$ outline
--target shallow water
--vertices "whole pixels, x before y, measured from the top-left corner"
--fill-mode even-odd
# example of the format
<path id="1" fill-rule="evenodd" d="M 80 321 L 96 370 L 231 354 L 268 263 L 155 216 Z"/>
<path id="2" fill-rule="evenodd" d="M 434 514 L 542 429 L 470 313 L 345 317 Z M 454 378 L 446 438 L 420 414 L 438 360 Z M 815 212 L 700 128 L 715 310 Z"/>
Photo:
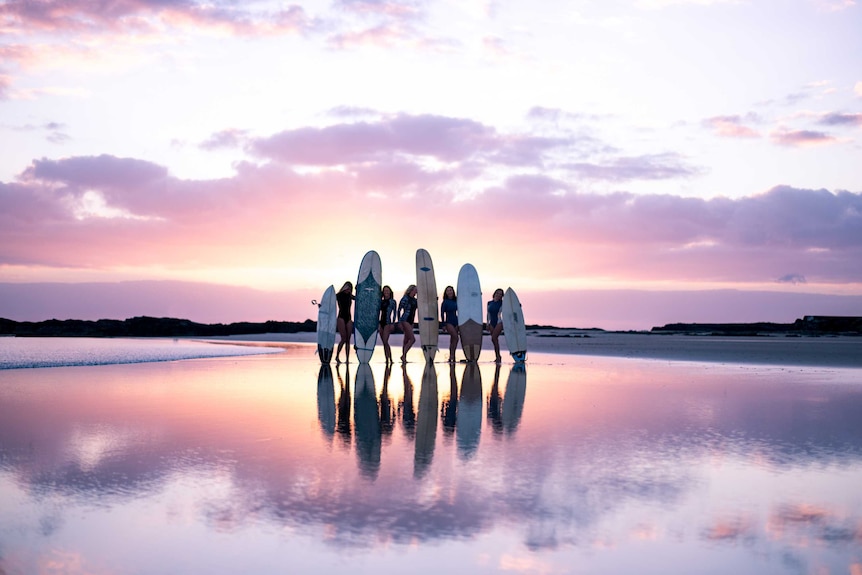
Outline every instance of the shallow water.
<path id="1" fill-rule="evenodd" d="M 200 358 L 275 353 L 282 350 L 258 346 L 224 344 L 220 345 L 187 339 L 143 338 L 42 338 L 1 337 L 0 342 L 0 369 L 9 369 L 137 363 Z"/>
<path id="2" fill-rule="evenodd" d="M 533 354 L 523 372 L 511 364 L 398 366 L 387 372 L 383 364 L 321 369 L 310 344 L 277 355 L 144 364 L 0 371 L 0 573 L 366 573 L 407 572 L 534 573 L 862 573 L 862 371 L 851 369 L 759 367 L 542 354 Z"/>

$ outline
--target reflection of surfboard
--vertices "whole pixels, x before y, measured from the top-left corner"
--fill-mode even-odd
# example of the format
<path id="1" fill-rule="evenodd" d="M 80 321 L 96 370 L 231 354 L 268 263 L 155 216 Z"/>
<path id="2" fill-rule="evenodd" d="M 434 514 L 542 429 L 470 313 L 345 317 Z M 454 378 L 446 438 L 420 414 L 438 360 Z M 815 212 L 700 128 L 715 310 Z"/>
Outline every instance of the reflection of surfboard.
<path id="1" fill-rule="evenodd" d="M 419 398 L 419 409 L 417 418 L 414 459 L 414 478 L 424 477 L 431 465 L 435 448 L 438 413 L 438 400 L 437 375 L 433 363 L 427 362 L 424 369 Z"/>
<path id="2" fill-rule="evenodd" d="M 357 367 L 354 397 L 354 412 L 357 454 L 359 461 L 359 468 L 362 475 L 368 479 L 375 480 L 379 472 L 381 457 L 381 437 L 380 422 L 378 418 L 378 408 L 374 378 L 371 368 L 367 363 L 362 363 Z"/>
<path id="3" fill-rule="evenodd" d="M 509 433 L 513 433 L 516 429 L 520 421 L 522 414 L 525 400 L 526 388 L 526 369 L 524 363 L 516 363 L 511 369 L 507 383 L 503 402 L 502 415 L 502 420 L 504 432 Z"/>
<path id="4" fill-rule="evenodd" d="M 336 422 L 334 384 L 331 368 L 328 364 L 323 364 L 320 368 L 318 378 L 317 398 L 318 402 L 318 416 L 321 428 L 326 436 L 331 439 L 334 435 Z"/>
<path id="5" fill-rule="evenodd" d="M 464 369 L 457 414 L 456 441 L 460 457 L 468 459 L 473 457 L 477 451 L 481 432 L 482 416 L 483 408 L 481 375 L 477 364 L 473 362 L 467 364 Z"/>
<path id="6" fill-rule="evenodd" d="M 357 358 L 360 363 L 368 363 L 372 355 L 376 344 L 379 324 L 379 314 L 381 295 L 381 263 L 378 253 L 372 250 L 366 253 L 360 265 L 356 287 L 354 325 L 354 339 Z"/>
<path id="7" fill-rule="evenodd" d="M 334 286 L 330 285 L 323 294 L 319 303 L 317 326 L 317 334 L 318 352 L 321 362 L 325 364 L 330 363 L 335 342 L 337 315 L 336 300 Z"/>
<path id="8" fill-rule="evenodd" d="M 418 310 L 419 329 L 421 345 L 426 362 L 433 362 L 438 347 L 439 323 L 437 304 L 437 290 L 433 264 L 429 253 L 422 248 L 416 251 L 416 283 L 418 291 Z"/>
<path id="9" fill-rule="evenodd" d="M 482 333 L 483 325 L 482 298 L 478 274 L 474 266 L 468 263 L 463 265 L 459 272 L 457 284 L 458 311 L 460 336 L 462 348 L 468 361 L 477 361 L 482 347 Z"/>
<path id="10" fill-rule="evenodd" d="M 509 350 L 516 362 L 524 362 L 526 358 L 526 328 L 522 308 L 517 295 L 511 287 L 506 290 L 503 298 L 501 312 L 503 323 L 506 343 Z"/>

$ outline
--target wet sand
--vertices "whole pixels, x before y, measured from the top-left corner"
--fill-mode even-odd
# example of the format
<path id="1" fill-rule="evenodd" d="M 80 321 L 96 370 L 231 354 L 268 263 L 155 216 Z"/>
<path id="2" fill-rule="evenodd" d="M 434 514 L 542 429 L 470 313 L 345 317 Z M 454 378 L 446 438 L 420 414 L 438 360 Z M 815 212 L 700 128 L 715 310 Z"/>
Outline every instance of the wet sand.
<path id="1" fill-rule="evenodd" d="M 528 334 L 528 362 L 531 353 L 546 353 L 638 358 L 663 360 L 736 364 L 749 364 L 862 368 L 862 337 L 845 336 L 789 337 L 782 336 L 738 337 L 688 335 L 662 335 L 646 333 L 626 333 L 568 330 L 531 330 Z M 266 334 L 227 337 L 223 340 L 276 343 L 298 342 L 315 343 L 317 338 L 314 333 Z M 486 334 L 483 344 L 481 360 L 493 360 L 493 350 L 490 339 Z M 394 334 L 389 338 L 395 357 L 400 356 L 401 334 Z M 448 357 L 448 337 L 441 334 L 439 344 L 441 359 Z M 503 336 L 500 343 L 504 362 L 511 362 Z M 411 354 L 420 354 L 418 337 Z"/>

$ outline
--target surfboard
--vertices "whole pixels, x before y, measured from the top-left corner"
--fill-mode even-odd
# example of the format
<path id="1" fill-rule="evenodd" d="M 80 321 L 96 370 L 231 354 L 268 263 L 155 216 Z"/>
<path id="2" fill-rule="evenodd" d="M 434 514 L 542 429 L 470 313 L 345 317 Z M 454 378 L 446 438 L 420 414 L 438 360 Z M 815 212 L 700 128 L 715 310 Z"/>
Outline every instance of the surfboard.
<path id="1" fill-rule="evenodd" d="M 525 361 L 527 345 L 526 340 L 526 327 L 521 304 L 515 291 L 510 286 L 506 291 L 503 298 L 501 312 L 506 343 L 509 351 L 515 361 L 521 363 Z"/>
<path id="2" fill-rule="evenodd" d="M 478 274 L 475 268 L 472 264 L 467 263 L 462 266 L 458 274 L 457 289 L 459 326 L 461 345 L 467 361 L 477 361 L 482 348 L 483 324 L 483 314 L 482 297 Z"/>
<path id="3" fill-rule="evenodd" d="M 335 342 L 337 315 L 337 310 L 334 286 L 330 285 L 324 292 L 318 305 L 317 336 L 318 354 L 322 363 L 326 364 L 330 363 Z"/>
<path id="4" fill-rule="evenodd" d="M 419 329 L 421 346 L 427 363 L 433 361 L 438 348 L 439 326 L 437 291 L 436 282 L 433 265 L 430 255 L 425 249 L 418 249 L 416 253 L 416 283 L 418 291 L 418 309 Z"/>
<path id="5" fill-rule="evenodd" d="M 361 364 L 370 362 L 377 339 L 379 324 L 379 314 L 382 284 L 381 262 L 378 253 L 372 250 L 366 253 L 361 262 L 356 285 L 354 322 L 354 342 L 357 359 Z"/>

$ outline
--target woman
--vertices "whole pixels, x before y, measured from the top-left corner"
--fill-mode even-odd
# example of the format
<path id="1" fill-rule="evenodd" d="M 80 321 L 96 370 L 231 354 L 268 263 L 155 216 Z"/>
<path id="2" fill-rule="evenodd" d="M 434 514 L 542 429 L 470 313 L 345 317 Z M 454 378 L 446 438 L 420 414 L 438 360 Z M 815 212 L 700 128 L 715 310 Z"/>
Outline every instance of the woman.
<path id="1" fill-rule="evenodd" d="M 450 339 L 450 352 L 448 362 L 455 363 L 455 351 L 457 346 L 458 338 L 457 299 L 454 288 L 450 285 L 445 288 L 444 295 L 440 310 L 441 320 L 441 325 L 449 335 Z"/>
<path id="2" fill-rule="evenodd" d="M 417 299 L 418 290 L 416 286 L 411 284 L 405 292 L 398 305 L 398 312 L 399 324 L 404 335 L 403 346 L 403 352 L 401 358 L 401 363 L 406 363 L 406 354 L 415 342 L 415 336 L 413 332 L 413 325 L 418 304 Z"/>
<path id="3" fill-rule="evenodd" d="M 353 324 L 351 312 L 352 302 L 355 299 L 353 293 L 353 284 L 347 280 L 336 295 L 337 306 L 338 310 L 337 321 L 337 330 L 340 336 L 340 340 L 336 354 L 336 364 L 341 363 L 340 358 L 340 353 L 343 346 L 345 346 L 345 362 L 349 362 L 350 337 L 353 329 Z"/>
<path id="4" fill-rule="evenodd" d="M 387 364 L 393 363 L 389 342 L 389 336 L 394 330 L 397 316 L 396 305 L 394 300 L 393 293 L 390 286 L 385 285 L 382 290 L 379 317 L 379 331 L 383 345 Z"/>
<path id="5" fill-rule="evenodd" d="M 503 329 L 503 324 L 501 320 L 501 316 L 502 300 L 504 295 L 504 291 L 498 288 L 493 295 L 493 299 L 487 303 L 487 321 L 488 329 L 490 333 L 495 352 L 495 362 L 500 364 L 501 360 L 499 342 L 499 336 Z"/>

